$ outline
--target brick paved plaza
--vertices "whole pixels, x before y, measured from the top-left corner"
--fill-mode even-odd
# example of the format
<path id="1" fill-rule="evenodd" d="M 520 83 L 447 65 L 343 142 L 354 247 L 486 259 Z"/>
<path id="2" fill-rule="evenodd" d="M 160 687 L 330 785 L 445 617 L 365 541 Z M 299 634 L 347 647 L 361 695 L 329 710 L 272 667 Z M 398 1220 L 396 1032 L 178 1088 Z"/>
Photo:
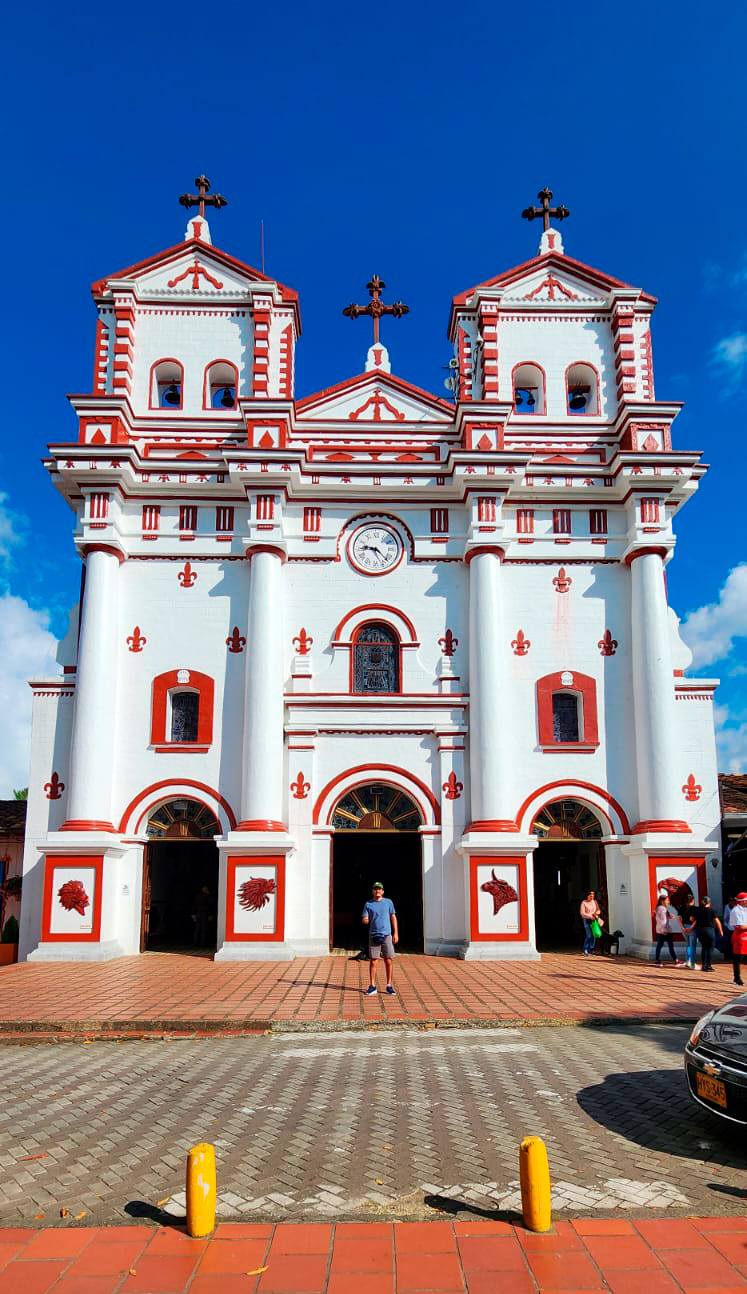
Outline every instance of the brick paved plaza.
<path id="1" fill-rule="evenodd" d="M 0 969 L 0 1035 L 24 1026 L 89 1033 L 102 1029 L 137 1030 L 254 1029 L 293 1023 L 300 1026 L 390 1023 L 542 1023 L 626 1019 L 694 1019 L 733 996 L 731 968 L 721 963 L 710 976 L 665 964 L 662 968 L 631 958 L 585 958 L 579 954 L 544 954 L 540 962 L 463 962 L 453 959 L 402 955 L 396 961 L 396 997 L 364 998 L 368 964 L 339 956 L 274 963 L 215 963 L 207 957 L 152 953 L 103 963 L 22 964 Z"/>

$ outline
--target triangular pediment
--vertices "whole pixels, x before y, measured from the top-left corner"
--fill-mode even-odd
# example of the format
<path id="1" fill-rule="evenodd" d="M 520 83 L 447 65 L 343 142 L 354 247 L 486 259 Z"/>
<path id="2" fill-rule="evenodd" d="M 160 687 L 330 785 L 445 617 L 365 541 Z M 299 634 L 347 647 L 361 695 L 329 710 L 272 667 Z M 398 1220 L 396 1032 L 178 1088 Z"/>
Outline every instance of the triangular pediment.
<path id="1" fill-rule="evenodd" d="M 454 421 L 454 409 L 452 405 L 395 376 L 382 372 L 373 371 L 359 375 L 344 382 L 311 395 L 297 402 L 297 413 L 300 419 L 318 422 L 344 422 L 350 425 L 351 430 L 357 426 L 391 428 L 414 423 L 446 423 Z"/>
<path id="2" fill-rule="evenodd" d="M 241 299 L 265 285 L 270 293 L 284 301 L 297 302 L 297 293 L 203 240 L 193 238 L 101 279 L 92 285 L 93 294 L 98 297 L 106 293 L 108 287 L 133 283 L 138 299 L 192 298 L 196 301 L 207 299 Z"/>
<path id="3" fill-rule="evenodd" d="M 531 306 L 533 304 L 563 306 L 603 305 L 619 292 L 629 293 L 648 303 L 655 304 L 655 298 L 628 284 L 559 252 L 550 252 L 503 272 L 456 296 L 453 301 L 453 308 L 468 306 L 483 296 L 497 295 L 502 301 Z"/>

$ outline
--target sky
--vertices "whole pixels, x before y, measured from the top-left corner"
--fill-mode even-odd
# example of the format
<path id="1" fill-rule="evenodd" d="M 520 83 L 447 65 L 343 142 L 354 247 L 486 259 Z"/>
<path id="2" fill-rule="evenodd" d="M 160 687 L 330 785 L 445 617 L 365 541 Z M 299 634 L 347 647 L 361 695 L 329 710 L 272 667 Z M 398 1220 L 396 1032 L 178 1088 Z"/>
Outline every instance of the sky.
<path id="1" fill-rule="evenodd" d="M 519 218 L 545 184 L 572 213 L 562 228 L 566 253 L 658 296 L 652 334 L 658 398 L 685 402 L 674 428 L 675 447 L 703 451 L 710 473 L 676 521 L 677 550 L 667 572 L 670 597 L 694 653 L 694 673 L 723 679 L 716 700 L 723 771 L 747 768 L 747 554 L 743 540 L 747 343 L 743 56 L 747 27 L 746 6 L 633 0 L 622 8 L 578 0 L 573 5 L 423 2 L 238 4 L 229 0 L 213 11 L 191 1 L 118 6 L 42 3 L 11 7 L 4 20 L 3 81 L 6 249 L 3 260 L 5 417 L 0 439 L 0 699 L 6 727 L 0 749 L 0 797 L 27 783 L 30 699 L 25 679 L 55 671 L 54 650 L 79 591 L 70 513 L 47 479 L 41 460 L 47 442 L 75 438 L 76 424 L 65 393 L 91 391 L 95 315 L 89 283 L 182 240 L 186 216 L 176 199 L 204 171 L 230 204 L 210 219 L 214 242 L 258 268 L 263 220 L 267 272 L 300 292 L 303 332 L 297 351 L 297 397 L 362 370 L 367 326 L 342 318 L 342 306 L 366 299 L 365 284 L 375 271 L 387 282 L 387 299 L 404 299 L 411 315 L 388 325 L 387 340 L 395 373 L 442 395 L 449 301 L 454 294 L 536 254 L 538 227 Z"/>

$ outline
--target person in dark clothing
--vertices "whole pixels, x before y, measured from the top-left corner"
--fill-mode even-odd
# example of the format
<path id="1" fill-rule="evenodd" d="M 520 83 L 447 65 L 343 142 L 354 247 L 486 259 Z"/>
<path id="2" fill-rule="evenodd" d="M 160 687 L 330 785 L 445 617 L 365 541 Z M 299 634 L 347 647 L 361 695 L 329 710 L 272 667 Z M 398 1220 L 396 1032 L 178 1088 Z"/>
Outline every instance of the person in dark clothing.
<path id="1" fill-rule="evenodd" d="M 701 971 L 712 971 L 711 956 L 715 940 L 715 932 L 722 936 L 723 928 L 720 920 L 712 908 L 710 899 L 707 895 L 702 897 L 700 905 L 695 909 L 695 922 L 697 934 L 701 947 Z"/>
<path id="2" fill-rule="evenodd" d="M 202 886 L 195 897 L 192 914 L 195 923 L 193 941 L 195 947 L 204 947 L 210 942 L 210 923 L 213 913 L 213 905 L 208 886 Z"/>

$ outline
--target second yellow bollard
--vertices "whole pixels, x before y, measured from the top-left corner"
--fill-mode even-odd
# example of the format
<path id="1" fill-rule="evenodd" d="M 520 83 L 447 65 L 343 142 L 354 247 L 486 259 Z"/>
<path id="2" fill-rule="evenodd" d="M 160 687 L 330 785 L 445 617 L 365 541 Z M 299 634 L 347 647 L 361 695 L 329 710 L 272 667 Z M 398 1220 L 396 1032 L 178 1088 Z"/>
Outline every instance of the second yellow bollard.
<path id="1" fill-rule="evenodd" d="M 200 1143 L 188 1150 L 186 1172 L 186 1213 L 188 1234 L 194 1238 L 204 1237 L 212 1233 L 215 1227 L 216 1201 L 216 1172 L 214 1146 L 208 1143 Z"/>
<path id="2" fill-rule="evenodd" d="M 520 1177 L 523 1224 L 532 1232 L 545 1232 L 551 1228 L 551 1194 L 548 1158 L 545 1144 L 539 1137 L 531 1136 L 524 1139 L 520 1146 Z"/>

